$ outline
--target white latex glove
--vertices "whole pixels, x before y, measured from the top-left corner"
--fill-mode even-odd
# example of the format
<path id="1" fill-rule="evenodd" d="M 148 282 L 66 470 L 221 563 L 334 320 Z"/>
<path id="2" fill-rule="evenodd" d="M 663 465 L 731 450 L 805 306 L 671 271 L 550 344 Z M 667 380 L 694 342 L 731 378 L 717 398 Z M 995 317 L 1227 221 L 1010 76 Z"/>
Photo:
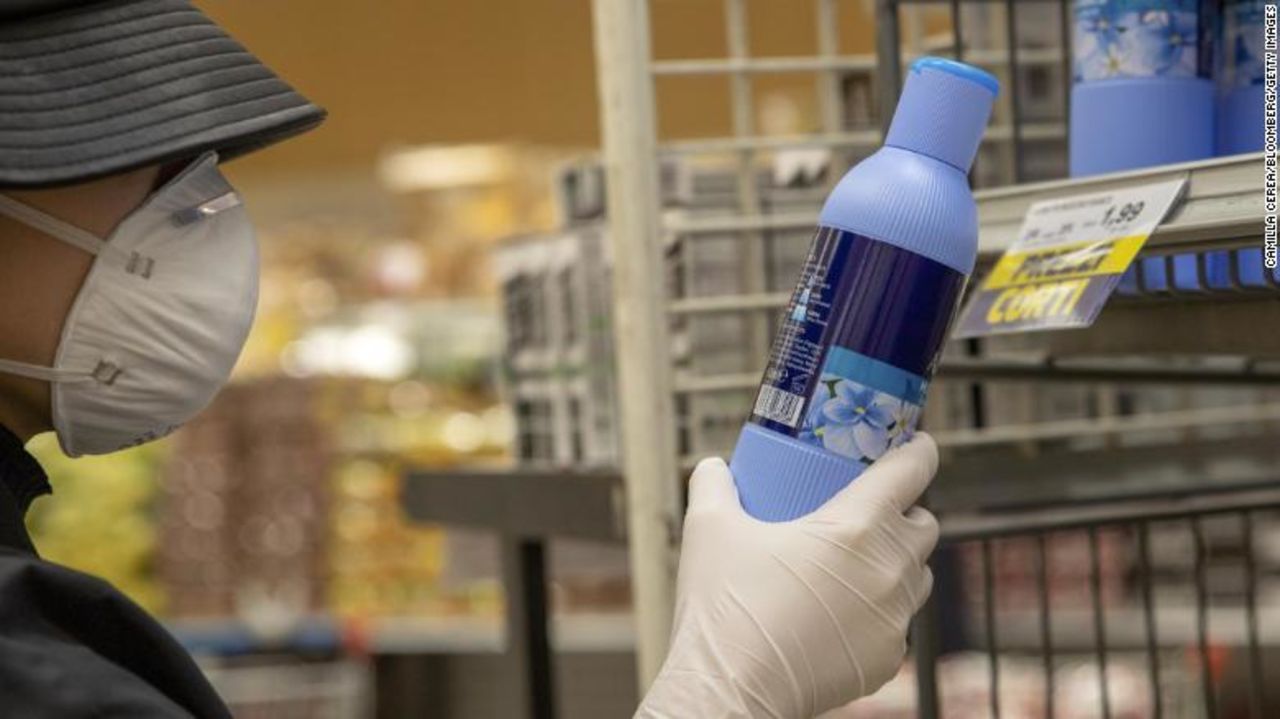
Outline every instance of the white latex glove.
<path id="1" fill-rule="evenodd" d="M 814 513 L 789 522 L 769 523 L 754 519 L 742 509 L 730 471 L 720 458 L 701 461 L 690 480 L 671 649 L 660 673 L 635 716 L 645 719 L 723 719 L 745 717 L 807 719 L 873 692 L 895 675 L 905 654 L 908 623 L 932 590 L 932 575 L 925 563 L 938 538 L 938 522 L 926 509 L 912 506 L 929 484 L 937 468 L 937 448 L 931 437 L 920 432 L 909 442 L 888 453 Z"/>

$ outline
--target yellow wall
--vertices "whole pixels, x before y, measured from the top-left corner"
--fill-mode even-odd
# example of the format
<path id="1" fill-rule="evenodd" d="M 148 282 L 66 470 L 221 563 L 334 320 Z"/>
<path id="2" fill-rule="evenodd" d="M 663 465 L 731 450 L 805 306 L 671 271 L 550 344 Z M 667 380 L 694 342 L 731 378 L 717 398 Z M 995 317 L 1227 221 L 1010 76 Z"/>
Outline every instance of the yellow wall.
<path id="1" fill-rule="evenodd" d="M 511 140 L 560 146 L 594 147 L 598 141 L 590 0 L 258 0 L 195 0 L 199 5 L 266 62 L 332 114 L 325 126 L 310 135 L 233 164 L 233 175 L 262 181 L 325 170 L 368 172 L 381 151 L 402 144 Z M 723 0 L 652 0 L 655 55 L 664 58 L 714 56 L 724 54 Z M 665 137 L 685 137 L 728 131 L 728 87 L 724 80 L 675 79 L 659 82 L 660 126 Z M 749 0 L 753 54 L 786 55 L 813 52 L 815 23 L 813 0 Z M 858 0 L 841 2 L 843 52 L 871 52 L 874 36 Z M 757 92 L 790 92 L 803 99 L 813 84 L 809 76 L 759 80 Z"/>

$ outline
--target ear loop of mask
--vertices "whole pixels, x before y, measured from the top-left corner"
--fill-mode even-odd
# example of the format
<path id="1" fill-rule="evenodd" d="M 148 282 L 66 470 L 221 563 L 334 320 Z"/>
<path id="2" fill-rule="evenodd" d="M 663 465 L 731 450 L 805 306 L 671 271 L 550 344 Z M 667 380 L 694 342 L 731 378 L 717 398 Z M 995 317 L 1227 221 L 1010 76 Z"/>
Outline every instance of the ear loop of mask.
<path id="1" fill-rule="evenodd" d="M 27 225 L 40 230 L 53 237 L 95 256 L 101 254 L 107 246 L 106 242 L 89 232 L 56 218 L 7 196 L 0 194 L 0 212 Z"/>
<path id="2" fill-rule="evenodd" d="M 117 249 L 93 234 L 0 193 L 0 213 L 28 225 L 94 256 L 111 255 L 125 260 L 125 272 L 150 279 L 155 261 L 138 253 L 128 253 Z M 123 371 L 113 363 L 103 359 L 93 370 L 64 369 L 0 359 L 0 372 L 58 383 L 74 383 L 94 380 L 107 385 L 113 384 Z M 174 214 L 173 221 L 178 226 L 199 221 L 242 204 L 239 195 L 234 192 L 227 192 L 186 210 Z"/>
<path id="3" fill-rule="evenodd" d="M 109 253 L 124 256 L 123 252 L 117 251 L 95 235 L 4 195 L 0 194 L 0 213 L 42 231 L 55 238 L 95 256 Z M 101 362 L 93 371 L 49 367 L 0 358 L 0 372 L 56 383 L 76 383 L 96 380 L 110 384 L 119 374 L 119 370 L 109 363 Z"/>
<path id="4" fill-rule="evenodd" d="M 126 260 L 128 264 L 128 271 L 133 272 L 135 267 L 144 267 L 148 277 L 154 262 L 136 253 L 130 254 L 113 247 L 105 241 L 91 233 L 0 193 L 0 213 L 10 217 L 94 256 L 107 255 Z"/>
<path id="5" fill-rule="evenodd" d="M 10 360 L 0 359 L 0 372 L 56 383 L 74 383 L 85 382 L 95 379 L 97 373 L 78 370 L 60 369 Z"/>

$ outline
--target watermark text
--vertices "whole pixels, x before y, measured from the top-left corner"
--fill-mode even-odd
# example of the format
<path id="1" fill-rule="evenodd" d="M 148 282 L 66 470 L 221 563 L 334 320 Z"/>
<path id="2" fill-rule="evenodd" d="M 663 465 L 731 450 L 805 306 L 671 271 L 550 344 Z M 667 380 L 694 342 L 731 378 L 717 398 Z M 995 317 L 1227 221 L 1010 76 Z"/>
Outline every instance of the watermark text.
<path id="1" fill-rule="evenodd" d="M 1277 4 L 1268 1 L 1265 5 L 1264 18 L 1264 211 L 1263 255 L 1265 268 L 1274 270 L 1278 267 L 1277 246 L 1277 79 L 1277 54 L 1280 50 L 1277 40 Z"/>

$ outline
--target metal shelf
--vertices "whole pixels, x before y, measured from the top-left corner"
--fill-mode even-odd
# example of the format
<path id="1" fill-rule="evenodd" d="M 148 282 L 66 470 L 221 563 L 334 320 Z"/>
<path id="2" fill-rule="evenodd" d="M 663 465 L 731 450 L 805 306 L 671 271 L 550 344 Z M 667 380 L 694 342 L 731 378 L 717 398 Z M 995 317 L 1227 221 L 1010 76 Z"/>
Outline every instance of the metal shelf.
<path id="1" fill-rule="evenodd" d="M 1162 252 L 1220 250 L 1242 247 L 1263 235 L 1263 153 L 1257 153 L 1086 178 L 1035 183 L 979 191 L 975 194 L 979 215 L 979 253 L 985 260 L 991 261 L 1013 243 L 1028 208 L 1036 202 L 1186 177 L 1189 185 L 1185 199 L 1155 231 L 1144 249 L 1144 255 L 1154 249 Z"/>
<path id="2" fill-rule="evenodd" d="M 935 429 L 931 433 L 947 456 L 930 496 L 931 507 L 961 509 L 1092 498 L 1113 500 L 1136 488 L 1157 486 L 1166 490 L 1273 482 L 1280 477 L 1273 468 L 1280 465 L 1276 426 L 1280 421 L 1280 403 L 1139 414 L 1012 424 L 976 429 Z M 1235 427 L 1238 437 L 1229 441 L 1211 435 Z M 701 456 L 682 456 L 682 466 L 690 470 Z M 1155 435 L 1170 435 L 1163 439 L 1143 439 Z"/>
<path id="3" fill-rule="evenodd" d="M 690 58 L 655 60 L 649 66 L 655 76 L 673 76 L 796 73 L 832 71 L 860 71 L 873 74 L 878 66 L 875 55 L 737 57 L 725 58 Z M 1061 52 L 1057 48 L 1021 49 L 1017 55 L 1021 66 L 1056 66 L 1062 62 Z M 965 59 L 972 64 L 997 69 L 1005 67 L 1009 60 L 1007 52 L 1000 50 L 978 50 L 968 54 Z M 908 64 L 920 55 L 904 54 L 903 61 Z"/>
<path id="4" fill-rule="evenodd" d="M 314 614 L 303 618 L 290 630 L 274 640 L 266 640 L 255 633 L 247 623 L 235 617 L 215 617 L 196 619 L 179 619 L 166 622 L 166 629 L 190 652 L 197 655 L 215 655 L 222 656 L 254 653 L 263 651 L 312 653 L 335 652 L 343 647 L 342 632 L 338 622 L 328 614 Z"/>
<path id="5" fill-rule="evenodd" d="M 822 148 L 834 148 L 855 147 L 871 151 L 879 148 L 882 141 L 882 134 L 878 129 L 818 134 L 767 136 L 750 136 L 670 141 L 659 145 L 659 152 L 664 156 L 723 153 L 817 147 Z M 1016 137 L 1018 141 L 1062 139 L 1066 136 L 1065 126 L 1059 122 L 1028 123 L 1021 124 Z M 1014 126 L 1007 124 L 995 124 L 988 127 L 984 135 L 984 140 L 989 143 L 1009 143 L 1015 139 Z M 802 226 L 811 225 L 814 218 L 810 216 Z"/>
<path id="6" fill-rule="evenodd" d="M 1088 178 L 1032 183 L 976 192 L 980 224 L 978 277 L 1014 242 L 1027 210 L 1035 202 L 1184 177 L 1189 181 L 1186 197 L 1152 235 L 1139 259 L 1194 253 L 1203 273 L 1204 253 L 1257 246 L 1263 233 L 1262 153 L 1257 153 Z M 1280 326 L 1280 294 L 1277 287 L 1247 288 L 1237 283 L 1229 288 L 1153 291 L 1138 297 L 1114 296 L 1095 325 L 1085 330 L 1055 331 L 1036 335 L 1034 340 L 1050 358 L 1114 355 L 1186 355 L 1227 354 L 1255 358 L 1280 357 L 1280 333 L 1259 333 L 1256 328 Z M 704 217 L 671 212 L 665 221 L 669 232 L 690 238 L 739 232 L 811 227 L 813 219 L 808 213 L 793 212 L 781 215 Z M 789 293 L 760 292 L 676 299 L 666 305 L 669 315 L 685 315 L 777 312 L 788 303 Z M 1085 381 L 1089 372 L 1070 372 L 1049 362 L 1037 367 L 992 364 L 952 367 L 950 371 L 975 378 L 1055 377 Z M 677 391 L 694 392 L 749 388 L 754 382 L 745 377 L 685 377 L 677 379 Z M 1213 377 L 1181 377 L 1181 372 L 1153 369 L 1145 374 L 1163 374 L 1159 379 L 1216 381 Z M 1137 378 L 1119 370 L 1105 373 L 1118 380 Z M 1253 382 L 1261 378 L 1241 378 L 1240 382 Z"/>
<path id="7" fill-rule="evenodd" d="M 1210 365 L 1162 362 L 1151 358 L 1107 359 L 1059 359 L 1040 353 L 1033 357 L 1021 356 L 982 358 L 948 358 L 941 363 L 936 376 L 940 379 L 979 381 L 986 380 L 1051 382 L 1116 382 L 1128 385 L 1143 384 L 1188 384 L 1230 386 L 1272 386 L 1280 384 L 1280 367 L 1237 358 L 1225 358 Z M 695 394 L 755 390 L 760 382 L 761 371 L 711 374 L 676 371 L 674 389 L 681 394 Z M 1257 350 L 1257 340 L 1252 340 L 1249 349 Z M 737 310 L 754 309 L 737 306 Z"/>
<path id="8" fill-rule="evenodd" d="M 1112 302 L 1102 313 L 1092 327 L 1081 330 L 1041 333 L 1045 350 L 1057 357 L 1121 355 L 1176 355 L 1219 354 L 1258 358 L 1280 358 L 1280 334 L 1269 330 L 1280 326 L 1280 292 L 1264 291 L 1253 295 L 1233 296 L 1223 293 L 1204 293 L 1206 297 L 1170 298 L 1147 302 Z"/>
<path id="9" fill-rule="evenodd" d="M 1060 610 L 1055 610 L 1051 621 L 1054 649 L 1063 654 L 1094 651 L 1096 645 L 1093 613 L 1087 610 Z M 1040 614 L 1032 610 L 1002 610 L 997 629 L 999 652 L 1038 651 L 1042 648 L 1042 628 Z M 1195 606 L 1159 607 L 1153 614 L 1157 646 L 1165 649 L 1178 648 L 1183 649 L 1196 643 L 1199 618 Z M 1147 641 L 1143 610 L 1139 607 L 1118 607 L 1105 609 L 1105 622 L 1108 647 L 1113 651 L 1134 651 L 1144 649 Z M 1249 644 L 1248 619 L 1245 607 L 1212 607 L 1206 611 L 1206 620 L 1211 628 L 1211 637 L 1216 646 L 1245 647 Z M 1259 610 L 1256 640 L 1264 647 L 1280 646 L 1280 610 L 1268 608 Z M 980 622 L 968 631 L 977 645 L 982 646 L 985 629 Z"/>
<path id="10" fill-rule="evenodd" d="M 1086 178 L 1033 183 L 978 191 L 975 195 L 979 216 L 979 262 L 990 263 L 1014 242 L 1027 210 L 1034 202 L 1186 177 L 1189 182 L 1186 198 L 1155 231 L 1144 249 L 1144 255 L 1192 251 L 1225 250 L 1247 246 L 1263 234 L 1262 153 L 1258 153 Z M 670 212 L 665 225 L 672 234 L 694 236 L 765 230 L 798 229 L 814 226 L 813 213 L 794 213 L 757 216 L 728 215 L 714 218 Z M 732 298 L 718 298 L 705 309 L 694 309 L 696 302 L 684 301 L 678 312 L 737 310 Z M 745 296 L 736 301 L 743 305 L 760 303 L 759 297 Z M 807 139 L 822 145 L 821 136 Z M 775 303 L 781 297 L 772 295 L 769 299 Z"/>
<path id="11" fill-rule="evenodd" d="M 452 617 L 379 619 L 370 625 L 369 646 L 378 654 L 468 653 L 503 653 L 507 645 L 507 635 L 501 621 L 495 618 Z M 594 614 L 590 613 L 562 615 L 550 618 L 550 644 L 555 651 L 564 653 L 627 652 L 635 649 L 634 617 L 628 612 Z"/>
<path id="12" fill-rule="evenodd" d="M 467 654 L 504 653 L 508 640 L 502 618 L 477 616 L 399 617 L 370 618 L 346 625 L 330 615 L 313 615 L 302 621 L 298 627 L 277 641 L 267 641 L 255 635 L 245 623 L 233 617 L 170 621 L 166 626 L 187 650 L 198 655 L 226 656 L 266 652 L 339 653 L 348 648 L 379 654 Z M 632 614 L 621 613 L 571 613 L 550 618 L 551 646 L 558 652 L 572 653 L 630 651 L 634 649 L 635 639 Z"/>

